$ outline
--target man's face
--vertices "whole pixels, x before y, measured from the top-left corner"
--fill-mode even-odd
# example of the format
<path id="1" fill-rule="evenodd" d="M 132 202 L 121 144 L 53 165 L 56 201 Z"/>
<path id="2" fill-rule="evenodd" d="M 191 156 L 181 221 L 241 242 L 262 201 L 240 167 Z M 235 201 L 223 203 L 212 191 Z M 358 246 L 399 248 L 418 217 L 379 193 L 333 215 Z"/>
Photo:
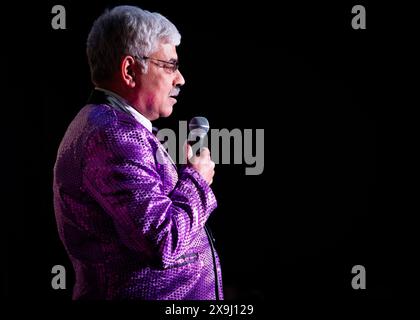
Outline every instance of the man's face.
<path id="1" fill-rule="evenodd" d="M 172 112 L 173 106 L 177 101 L 175 98 L 177 91 L 176 87 L 184 84 L 185 80 L 179 70 L 173 71 L 165 67 L 171 66 L 170 64 L 166 64 L 153 59 L 156 59 L 171 62 L 176 62 L 178 59 L 175 46 L 167 43 L 160 43 L 158 50 L 148 57 L 152 59 L 147 59 L 148 67 L 148 73 L 139 75 L 140 84 L 138 101 L 144 115 L 150 120 L 154 120 L 160 117 L 168 117 Z"/>

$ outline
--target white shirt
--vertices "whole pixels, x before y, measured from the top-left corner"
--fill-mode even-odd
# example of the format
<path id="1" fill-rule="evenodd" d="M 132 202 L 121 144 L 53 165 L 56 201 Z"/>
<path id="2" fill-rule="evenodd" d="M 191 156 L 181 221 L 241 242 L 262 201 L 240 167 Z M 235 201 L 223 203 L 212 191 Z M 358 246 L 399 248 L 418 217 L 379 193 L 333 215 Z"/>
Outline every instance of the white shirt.
<path id="1" fill-rule="evenodd" d="M 124 104 L 126 108 L 135 119 L 151 132 L 152 132 L 152 125 L 151 121 L 144 116 L 133 107 L 128 104 L 126 100 L 117 94 L 109 90 L 98 87 L 95 88 L 95 89 L 106 93 L 113 96 L 119 100 Z"/>

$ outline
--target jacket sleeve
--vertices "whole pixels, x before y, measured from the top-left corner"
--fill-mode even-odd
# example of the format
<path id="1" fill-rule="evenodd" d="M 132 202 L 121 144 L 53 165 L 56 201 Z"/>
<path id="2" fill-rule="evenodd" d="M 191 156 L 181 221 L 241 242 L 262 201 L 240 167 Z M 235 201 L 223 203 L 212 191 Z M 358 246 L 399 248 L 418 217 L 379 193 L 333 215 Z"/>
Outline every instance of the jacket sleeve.
<path id="1" fill-rule="evenodd" d="M 217 206 L 215 196 L 207 183 L 196 170 L 186 167 L 181 170 L 177 184 L 170 194 L 164 194 L 163 182 L 157 171 L 154 152 L 147 137 L 148 133 L 144 129 L 126 125 L 112 126 L 99 129 L 90 136 L 86 143 L 83 162 L 83 184 L 86 190 L 111 217 L 121 240 L 130 249 L 141 253 L 154 260 L 157 259 L 158 263 L 165 268 L 175 263 L 176 259 L 185 254 L 188 247 L 197 238 L 210 214 Z"/>

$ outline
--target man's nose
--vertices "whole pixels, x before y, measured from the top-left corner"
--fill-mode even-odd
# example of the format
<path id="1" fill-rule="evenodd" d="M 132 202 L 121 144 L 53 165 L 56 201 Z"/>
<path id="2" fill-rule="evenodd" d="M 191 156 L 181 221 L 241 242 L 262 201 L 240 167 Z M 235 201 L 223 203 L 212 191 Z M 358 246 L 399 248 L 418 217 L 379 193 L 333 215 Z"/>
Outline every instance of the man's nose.
<path id="1" fill-rule="evenodd" d="M 176 76 L 174 80 L 174 86 L 178 86 L 179 87 L 184 85 L 185 84 L 185 80 L 180 71 L 178 69 L 176 72 Z"/>

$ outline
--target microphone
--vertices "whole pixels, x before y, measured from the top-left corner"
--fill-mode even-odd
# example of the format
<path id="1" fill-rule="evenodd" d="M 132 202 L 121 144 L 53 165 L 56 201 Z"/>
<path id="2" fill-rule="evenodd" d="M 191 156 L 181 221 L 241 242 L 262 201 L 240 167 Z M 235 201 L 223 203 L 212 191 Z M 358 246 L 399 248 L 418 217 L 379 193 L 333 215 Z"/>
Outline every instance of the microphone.
<path id="1" fill-rule="evenodd" d="M 195 155 L 199 155 L 200 151 L 203 146 L 207 146 L 207 141 L 206 136 L 209 130 L 209 122 L 205 117 L 197 116 L 198 117 L 193 117 L 190 121 L 188 126 L 190 131 L 188 137 L 187 143 L 192 147 L 193 153 Z"/>

